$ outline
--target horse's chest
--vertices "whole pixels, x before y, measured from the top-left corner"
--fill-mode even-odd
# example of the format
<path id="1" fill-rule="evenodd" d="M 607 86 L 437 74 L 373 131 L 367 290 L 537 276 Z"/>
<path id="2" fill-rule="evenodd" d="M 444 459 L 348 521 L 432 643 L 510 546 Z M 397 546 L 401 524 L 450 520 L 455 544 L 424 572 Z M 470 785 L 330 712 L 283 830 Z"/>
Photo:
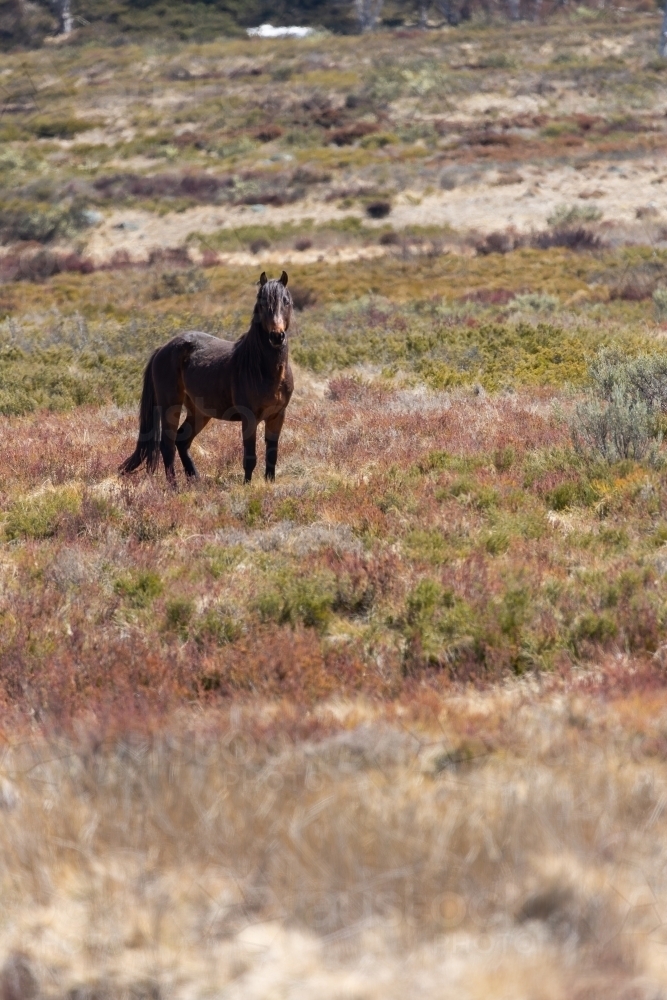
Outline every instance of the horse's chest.
<path id="1" fill-rule="evenodd" d="M 249 407 L 258 421 L 269 419 L 284 410 L 291 396 L 292 385 L 291 380 L 291 373 L 287 365 L 281 365 L 269 375 L 253 384 L 242 385 L 234 394 L 234 404 Z"/>
<path id="2" fill-rule="evenodd" d="M 288 402 L 291 394 L 287 382 L 287 377 L 286 366 L 281 366 L 278 373 L 278 378 L 272 387 L 269 395 L 265 402 L 265 410 L 275 412 L 284 409 Z"/>
<path id="3" fill-rule="evenodd" d="M 285 406 L 289 400 L 290 396 L 290 392 L 284 377 L 277 387 L 275 393 L 275 401 L 283 406 Z"/>

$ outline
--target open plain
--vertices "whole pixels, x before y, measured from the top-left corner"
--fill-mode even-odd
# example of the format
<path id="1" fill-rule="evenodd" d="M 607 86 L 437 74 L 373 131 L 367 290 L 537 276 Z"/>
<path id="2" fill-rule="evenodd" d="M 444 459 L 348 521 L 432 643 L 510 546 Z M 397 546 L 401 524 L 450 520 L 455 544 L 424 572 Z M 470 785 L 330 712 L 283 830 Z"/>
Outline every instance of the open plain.
<path id="1" fill-rule="evenodd" d="M 486 24 L 267 41 L 214 38 L 207 42 L 98 38 L 84 25 L 65 43 L 3 55 L 0 73 L 0 399 L 4 435 L 0 471 L 0 997 L 4 1000 L 197 1000 L 205 998 L 467 998 L 653 1000 L 667 996 L 667 469 L 662 437 L 667 424 L 667 61 L 656 58 L 659 12 L 568 7 L 545 23 Z M 296 306 L 290 342 L 296 385 L 281 442 L 276 483 L 243 486 L 239 426 L 211 423 L 192 447 L 201 479 L 169 489 L 162 473 L 119 478 L 116 469 L 134 446 L 142 371 L 150 352 L 181 329 L 200 329 L 231 340 L 247 330 L 261 270 L 276 276 L 286 267 Z"/>

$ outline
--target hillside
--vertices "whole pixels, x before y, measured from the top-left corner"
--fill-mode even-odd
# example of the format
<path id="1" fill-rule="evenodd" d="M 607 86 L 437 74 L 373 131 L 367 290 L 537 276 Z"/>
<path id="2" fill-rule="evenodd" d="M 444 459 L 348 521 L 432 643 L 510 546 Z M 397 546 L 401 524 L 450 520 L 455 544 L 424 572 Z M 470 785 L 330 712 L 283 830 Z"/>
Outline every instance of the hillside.
<path id="1" fill-rule="evenodd" d="M 154 32 L 166 16 L 157 7 L 131 8 L 100 6 L 70 39 L 3 53 L 0 129 L 0 403 L 4 432 L 0 478 L 0 987 L 1 1000 L 139 1000 L 444 997 L 531 1000 L 657 1000 L 665 994 L 667 652 L 667 143 L 666 62 L 656 57 L 660 12 L 578 8 L 550 12 L 546 23 L 472 20 L 461 24 L 267 41 L 239 34 L 241 4 L 198 9 L 207 37 Z M 192 447 L 201 479 L 116 474 L 135 444 L 142 373 L 150 352 L 179 331 L 200 329 L 232 341 L 248 328 L 262 270 L 276 277 L 285 267 L 296 308 L 289 341 L 296 386 L 281 440 L 276 482 L 243 485 L 239 426 L 212 421 Z"/>

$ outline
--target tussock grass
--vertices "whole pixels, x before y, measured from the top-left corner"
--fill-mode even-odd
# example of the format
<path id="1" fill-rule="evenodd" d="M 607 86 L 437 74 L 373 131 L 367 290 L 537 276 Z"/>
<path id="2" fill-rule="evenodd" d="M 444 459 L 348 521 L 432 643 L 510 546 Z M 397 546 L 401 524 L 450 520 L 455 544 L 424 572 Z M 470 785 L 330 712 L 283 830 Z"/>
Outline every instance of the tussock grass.
<path id="1" fill-rule="evenodd" d="M 9 959 L 3 973 L 64 991 L 105 990 L 118 995 L 147 996 L 223 987 L 259 997 L 269 961 L 274 989 L 299 978 L 304 995 L 334 995 L 351 975 L 363 997 L 396 996 L 418 974 L 424 996 L 441 996 L 443 977 L 475 996 L 495 995 L 499 976 L 519 993 L 530 988 L 535 967 L 549 970 L 549 996 L 565 997 L 592 977 L 607 993 L 640 980 L 658 986 L 661 939 L 656 940 L 654 909 L 662 904 L 662 826 L 661 695 L 644 715 L 628 700 L 611 709 L 582 697 L 533 699 L 529 709 L 519 692 L 476 700 L 415 699 L 398 728 L 365 703 L 347 704 L 343 714 L 323 713 L 314 725 L 288 709 L 267 714 L 248 709 L 174 723 L 169 734 L 59 736 L 7 742 L 3 755 L 3 899 L 8 920 L 0 940 Z M 52 934 L 39 934 L 33 913 L 48 914 Z M 518 597 L 507 613 L 517 616 Z M 87 955 L 95 946 L 94 970 Z M 140 879 L 149 870 L 149 889 Z"/>
<path id="2" fill-rule="evenodd" d="M 15 418 L 0 486 L 6 498 L 4 532 L 9 541 L 0 633 L 3 651 L 0 682 L 12 706 L 77 715 L 91 700 L 123 698 L 134 685 L 141 704 L 168 706 L 187 698 L 226 697 L 252 691 L 273 699 L 288 689 L 296 700 L 314 705 L 335 690 L 396 697 L 418 678 L 443 689 L 461 677 L 484 683 L 527 671 L 556 675 L 617 651 L 649 659 L 667 640 L 667 611 L 661 591 L 664 463 L 635 458 L 609 462 L 572 448 L 568 422 L 527 395 L 499 397 L 422 392 L 338 379 L 328 399 L 296 398 L 286 430 L 278 485 L 241 489 L 238 439 L 233 427 L 214 426 L 201 437 L 201 482 L 174 493 L 158 478 L 115 482 L 115 471 L 134 434 L 134 414 L 92 409 Z M 48 681 L 55 666 L 77 683 L 56 690 Z M 15 694 L 19 676 L 31 677 L 29 700 Z M 67 624 L 53 632 L 52 621 L 58 607 Z"/>
<path id="3" fill-rule="evenodd" d="M 43 539 L 56 535 L 68 517 L 79 512 L 81 504 L 80 492 L 76 487 L 65 486 L 59 488 L 47 489 L 35 495 L 14 501 L 7 514 L 4 526 L 6 540 L 11 540 L 23 537 L 30 539 Z"/>
<path id="4" fill-rule="evenodd" d="M 603 302 L 610 289 L 601 279 L 643 265 L 639 251 L 625 251 L 585 261 L 572 252 L 522 250 L 503 259 L 495 255 L 466 261 L 449 258 L 390 259 L 332 266 L 319 263 L 289 267 L 300 310 L 294 323 L 292 353 L 299 365 L 323 373 L 360 366 L 441 388 L 480 384 L 490 391 L 525 386 L 579 386 L 587 380 L 587 366 L 601 346 L 614 346 L 632 355 L 657 347 L 640 323 L 652 322 L 652 300 Z M 2 371 L 0 375 L 0 411 L 16 415 L 41 407 L 60 409 L 104 400 L 124 406 L 136 398 L 145 361 L 151 349 L 184 329 L 202 329 L 231 340 L 248 328 L 257 270 L 166 266 L 160 262 L 148 271 L 101 271 L 88 275 L 61 274 L 23 295 L 11 288 L 0 302 L 6 318 L 0 324 Z"/>
<path id="5" fill-rule="evenodd" d="M 662 446 L 664 233 L 651 196 L 624 230 L 598 217 L 592 164 L 603 179 L 655 155 L 658 201 L 664 132 L 655 59 L 656 16 L 617 12 L 537 24 L 410 33 L 273 42 L 213 38 L 225 19 L 193 9 L 194 38 L 166 11 L 174 41 L 106 45 L 96 20 L 73 45 L 4 56 L 0 164 L 0 223 L 7 246 L 0 267 L 0 407 L 6 427 L 0 477 L 0 890 L 0 996 L 174 998 L 225 993 L 245 1000 L 301 990 L 304 996 L 393 996 L 657 997 L 664 988 L 659 917 L 664 900 L 664 674 L 667 643 L 667 475 Z M 186 328 L 233 339 L 247 328 L 259 272 L 287 254 L 298 310 L 291 336 L 297 387 L 282 436 L 277 483 L 243 488 L 239 428 L 211 424 L 193 446 L 201 480 L 168 489 L 161 474 L 118 480 L 115 470 L 134 445 L 141 374 L 150 350 Z M 540 201 L 540 172 L 569 166 L 583 168 L 550 227 L 454 230 L 431 219 L 429 198 L 504 197 L 521 212 Z M 608 416 L 618 393 L 638 448 L 575 448 L 571 428 L 585 397 Z M 153 30 L 157 10 L 149 6 L 108 31 Z M 572 92 L 591 107 L 572 114 Z M 177 236 L 161 238 L 161 212 Z"/>

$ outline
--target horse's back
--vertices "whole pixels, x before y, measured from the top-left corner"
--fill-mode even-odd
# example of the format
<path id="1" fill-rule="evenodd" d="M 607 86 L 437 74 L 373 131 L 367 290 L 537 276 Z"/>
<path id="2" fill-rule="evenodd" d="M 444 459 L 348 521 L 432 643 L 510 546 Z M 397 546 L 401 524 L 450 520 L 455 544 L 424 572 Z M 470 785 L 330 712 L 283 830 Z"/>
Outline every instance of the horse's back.
<path id="1" fill-rule="evenodd" d="M 154 375 L 173 373 L 177 372 L 182 373 L 185 368 L 193 366 L 205 368 L 213 368 L 224 362 L 230 357 L 234 344 L 201 331 L 186 331 L 177 335 L 156 351 L 153 357 L 153 369 Z"/>
<path id="2" fill-rule="evenodd" d="M 159 351 L 154 363 L 154 372 L 160 379 L 160 373 L 170 381 L 175 380 L 182 388 L 197 409 L 208 410 L 211 414 L 226 411 L 231 404 L 230 365 L 234 344 L 202 331 L 185 331 L 175 337 Z"/>
<path id="3" fill-rule="evenodd" d="M 178 356 L 189 360 L 195 356 L 200 363 L 227 358 L 231 354 L 234 343 L 202 331 L 186 331 L 176 336 L 161 348 L 158 354 L 163 353 Z"/>

